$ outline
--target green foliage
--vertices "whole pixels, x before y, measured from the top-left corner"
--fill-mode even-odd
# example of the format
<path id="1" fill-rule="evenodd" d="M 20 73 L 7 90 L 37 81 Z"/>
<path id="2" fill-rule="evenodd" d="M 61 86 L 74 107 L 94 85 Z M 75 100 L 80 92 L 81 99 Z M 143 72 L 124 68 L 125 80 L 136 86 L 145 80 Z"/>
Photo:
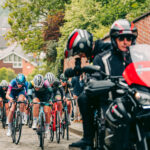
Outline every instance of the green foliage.
<path id="1" fill-rule="evenodd" d="M 12 79 L 16 77 L 16 75 L 14 71 L 12 69 L 8 68 L 8 69 L 4 67 L 2 68 L 0 68 L 0 82 L 2 80 L 6 80 L 10 82 Z"/>
<path id="2" fill-rule="evenodd" d="M 62 59 L 64 59 L 64 51 L 69 34 L 76 28 L 85 29 L 94 34 L 94 40 L 101 38 L 108 34 L 110 29 L 111 24 L 116 20 L 120 18 L 126 18 L 132 21 L 144 13 L 149 12 L 150 8 L 150 0 L 6 0 L 4 8 L 9 8 L 10 12 L 9 16 L 8 21 L 12 29 L 7 33 L 7 38 L 20 43 L 27 52 L 32 52 L 39 53 L 44 50 L 47 54 L 46 65 L 43 66 L 43 68 L 37 68 L 33 74 L 40 72 L 44 74 L 47 71 L 52 71 L 57 77 L 62 70 Z M 60 13 L 60 17 L 56 14 Z M 49 42 L 48 40 L 53 40 Z M 55 57 L 57 53 L 57 58 Z M 46 44 L 45 41 L 48 41 Z"/>
<path id="3" fill-rule="evenodd" d="M 27 80 L 30 81 L 34 78 L 34 76 L 38 74 L 42 74 L 44 77 L 47 72 L 52 72 L 56 77 L 58 73 L 58 69 L 56 64 L 59 62 L 55 63 L 57 62 L 54 63 L 53 61 L 52 63 L 48 64 L 50 65 L 44 64 L 41 66 L 36 67 L 32 73 L 33 74 L 29 74 L 27 77 Z M 59 71 L 62 72 L 62 70 Z"/>
<path id="4" fill-rule="evenodd" d="M 8 22 L 10 25 L 11 26 L 11 30 L 7 33 L 6 37 L 10 40 L 10 38 L 13 42 L 16 41 L 22 45 L 25 51 L 26 50 L 28 52 L 37 52 L 41 51 L 45 43 L 44 42 L 43 35 L 42 35 L 44 28 L 42 22 L 47 19 L 47 16 L 51 14 L 51 15 L 56 13 L 64 8 L 65 3 L 69 3 L 70 1 L 71 0 L 66 0 L 66 2 L 63 1 L 65 0 L 53 0 L 49 1 L 45 0 L 6 0 L 4 7 L 5 8 L 9 8 L 10 12 L 8 20 Z"/>
<path id="5" fill-rule="evenodd" d="M 61 28 L 61 33 L 62 35 L 58 42 L 59 47 L 58 45 L 57 51 L 58 55 L 57 54 L 57 59 L 61 59 L 64 58 L 64 50 L 69 34 L 76 28 L 86 29 L 87 30 L 94 34 L 94 40 L 104 37 L 105 35 L 109 33 L 110 27 L 113 22 L 118 19 L 122 18 L 126 18 L 132 21 L 137 17 L 149 11 L 150 9 L 150 0 L 104 0 L 76 0 L 72 0 L 71 4 L 66 5 L 65 16 L 65 23 Z"/>
<path id="6" fill-rule="evenodd" d="M 65 15 L 65 21 L 66 21 L 63 26 L 62 26 L 60 30 L 62 35 L 60 39 L 59 40 L 57 50 L 58 55 L 57 56 L 57 60 L 60 60 L 64 58 L 64 51 L 69 34 L 76 28 L 86 29 L 91 32 L 93 33 L 93 31 L 99 28 L 100 24 L 97 17 L 96 18 L 96 13 L 97 15 L 99 11 L 99 7 L 100 3 L 95 0 L 72 0 L 72 3 L 67 5 L 66 4 Z M 60 67 L 61 69 L 61 64 L 57 64 L 59 69 Z"/>
<path id="7" fill-rule="evenodd" d="M 50 64 L 51 62 L 55 62 L 56 61 L 57 53 L 56 46 L 57 48 L 57 42 L 52 40 L 51 40 L 47 42 L 46 51 L 47 63 Z"/>

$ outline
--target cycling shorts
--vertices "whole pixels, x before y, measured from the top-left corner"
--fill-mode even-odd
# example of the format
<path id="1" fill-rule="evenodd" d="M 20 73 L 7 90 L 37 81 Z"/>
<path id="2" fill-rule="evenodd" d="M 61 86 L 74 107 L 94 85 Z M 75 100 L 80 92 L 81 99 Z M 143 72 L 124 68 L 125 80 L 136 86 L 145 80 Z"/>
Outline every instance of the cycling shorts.
<path id="1" fill-rule="evenodd" d="M 35 97 L 33 98 L 37 98 L 42 102 L 48 102 L 50 99 L 50 95 L 49 94 L 41 96 L 40 94 L 40 96 L 35 94 Z"/>

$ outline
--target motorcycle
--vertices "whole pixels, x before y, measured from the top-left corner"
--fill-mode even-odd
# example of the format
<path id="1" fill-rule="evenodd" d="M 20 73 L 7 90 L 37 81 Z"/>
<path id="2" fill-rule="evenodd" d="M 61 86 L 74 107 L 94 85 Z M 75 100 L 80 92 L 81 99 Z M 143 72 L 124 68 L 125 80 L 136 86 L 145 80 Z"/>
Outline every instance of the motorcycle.
<path id="1" fill-rule="evenodd" d="M 130 47 L 129 50 L 132 61 L 131 62 L 125 69 L 123 73 L 123 77 L 127 84 L 123 84 L 119 83 L 117 85 L 119 89 L 122 89 L 122 93 L 126 100 L 130 105 L 130 110 L 129 110 L 131 120 L 130 121 L 130 130 L 128 138 L 129 138 L 129 147 L 128 149 L 142 150 L 146 150 L 150 149 L 149 145 L 150 135 L 150 77 L 150 52 L 149 54 L 150 49 L 150 45 L 142 44 L 140 45 L 135 45 Z"/>
<path id="2" fill-rule="evenodd" d="M 86 92 L 90 95 L 107 93 L 113 90 L 114 91 L 122 98 L 125 99 L 125 103 L 129 103 L 129 107 L 128 109 L 130 116 L 129 114 L 130 124 L 129 122 L 130 129 L 128 137 L 129 144 L 128 145 L 128 149 L 131 150 L 149 150 L 150 148 L 150 77 L 150 45 L 142 44 L 139 44 L 129 47 L 129 52 L 131 59 L 131 61 L 127 66 L 124 71 L 122 75 L 122 77 L 117 77 L 109 76 L 105 74 L 108 80 L 96 81 L 90 81 L 85 89 Z M 97 122 L 96 137 L 96 149 L 103 149 L 105 136 L 104 132 L 106 124 L 109 123 L 113 125 L 116 123 L 110 121 L 107 117 L 105 119 L 104 117 L 105 115 L 101 108 L 98 114 L 100 114 L 98 116 L 103 118 L 99 118 L 99 120 L 103 120 Z M 98 67 L 95 68 L 95 70 L 93 66 L 90 68 L 82 69 L 88 72 L 97 71 L 102 73 Z M 111 111 L 116 111 L 115 108 Z M 101 126 L 103 126 L 102 130 Z M 118 125 L 119 127 L 119 122 Z"/>

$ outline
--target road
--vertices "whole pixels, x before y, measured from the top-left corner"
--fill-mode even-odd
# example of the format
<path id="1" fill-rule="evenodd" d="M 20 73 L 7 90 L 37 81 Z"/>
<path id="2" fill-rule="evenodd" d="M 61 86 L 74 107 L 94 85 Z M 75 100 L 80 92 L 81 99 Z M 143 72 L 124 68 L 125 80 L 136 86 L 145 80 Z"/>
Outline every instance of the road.
<path id="1" fill-rule="evenodd" d="M 7 129 L 3 130 L 0 123 L 0 150 L 40 150 L 38 138 L 36 132 L 31 129 L 30 130 L 27 126 L 23 126 L 22 134 L 21 139 L 19 144 L 17 145 L 13 143 L 11 137 L 7 137 L 6 135 Z M 73 142 L 78 140 L 82 137 L 80 137 L 72 133 L 70 133 L 70 140 L 68 141 L 65 139 L 61 139 L 60 143 L 58 145 L 55 138 L 53 142 L 49 142 L 48 139 L 45 139 L 44 150 L 64 150 L 68 149 L 68 145 Z"/>

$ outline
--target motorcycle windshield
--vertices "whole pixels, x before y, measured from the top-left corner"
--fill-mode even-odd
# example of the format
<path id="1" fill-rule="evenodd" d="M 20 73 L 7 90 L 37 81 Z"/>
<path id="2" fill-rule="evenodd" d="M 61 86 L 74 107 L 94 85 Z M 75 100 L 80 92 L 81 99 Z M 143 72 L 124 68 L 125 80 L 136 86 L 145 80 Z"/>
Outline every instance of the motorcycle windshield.
<path id="1" fill-rule="evenodd" d="M 148 87 L 150 87 L 150 45 L 144 44 L 139 44 L 129 47 L 130 55 L 131 55 L 132 63 L 129 64 L 126 68 L 123 73 L 123 76 L 126 81 L 129 84 L 127 85 L 136 84 Z"/>

